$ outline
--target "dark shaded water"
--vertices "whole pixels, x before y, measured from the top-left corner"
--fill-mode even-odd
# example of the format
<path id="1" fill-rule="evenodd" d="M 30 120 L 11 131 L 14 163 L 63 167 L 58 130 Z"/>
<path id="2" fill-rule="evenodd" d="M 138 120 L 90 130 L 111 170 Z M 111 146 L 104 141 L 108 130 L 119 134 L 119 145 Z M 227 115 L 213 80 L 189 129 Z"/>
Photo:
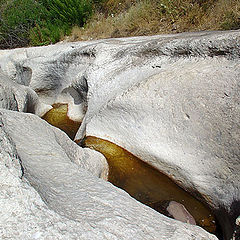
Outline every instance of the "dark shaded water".
<path id="1" fill-rule="evenodd" d="M 100 152 L 106 157 L 109 165 L 109 176 L 108 180 L 116 186 L 123 189 L 129 193 L 132 197 L 166 215 L 166 204 L 170 201 L 175 201 L 184 205 L 187 210 L 194 218 L 197 224 L 206 230 L 212 233 L 216 233 L 216 225 L 214 216 L 209 208 L 180 187 L 167 176 L 159 171 L 122 148 L 106 140 L 101 139 L 91 136 L 87 136 L 84 142 L 84 146 L 91 148 Z"/>

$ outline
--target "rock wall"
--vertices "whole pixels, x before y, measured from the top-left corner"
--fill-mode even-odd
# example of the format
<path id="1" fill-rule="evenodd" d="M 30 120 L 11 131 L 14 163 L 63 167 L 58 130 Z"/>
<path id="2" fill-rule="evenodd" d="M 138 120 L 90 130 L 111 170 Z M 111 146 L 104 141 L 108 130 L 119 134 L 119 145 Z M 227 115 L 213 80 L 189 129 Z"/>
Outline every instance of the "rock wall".
<path id="1" fill-rule="evenodd" d="M 219 218 L 225 225 L 226 238 L 230 238 L 235 218 L 240 214 L 239 163 L 240 125 L 239 127 L 240 107 L 240 31 L 229 31 L 225 32 L 205 32 L 118 39 L 111 39 L 88 42 L 64 43 L 43 47 L 8 50 L 0 51 L 1 83 L 1 108 L 17 111 L 30 112 L 42 117 L 56 103 L 68 103 L 70 119 L 83 121 L 75 139 L 80 140 L 86 135 L 103 138 L 121 146 L 136 156 L 172 177 L 177 183 L 186 189 L 191 189 L 199 198 L 204 199 L 218 212 Z M 154 228 L 147 233 L 154 239 L 164 235 L 168 239 L 181 239 L 180 235 L 171 234 L 176 230 L 164 231 L 166 224 L 165 218 L 131 199 L 130 197 L 96 177 L 106 175 L 106 164 L 99 154 L 94 162 L 91 157 L 86 160 L 87 166 L 80 165 L 80 172 L 69 163 L 72 167 L 64 167 L 64 161 L 57 165 L 57 159 L 42 168 L 62 169 L 55 172 L 42 172 L 47 175 L 55 174 L 53 186 L 61 182 L 64 187 L 56 190 L 61 192 L 64 202 L 71 196 L 63 192 L 75 191 L 71 204 L 61 205 L 57 196 L 47 191 L 49 184 L 45 175 L 40 175 L 35 160 L 45 148 L 38 144 L 32 145 L 36 152 L 26 155 L 21 149 L 32 147 L 23 140 L 33 144 L 36 137 L 42 142 L 47 138 L 57 142 L 59 138 L 44 135 L 40 138 L 40 127 L 48 129 L 37 117 L 6 111 L 2 111 L 5 121 L 13 124 L 6 127 L 6 131 L 16 146 L 19 157 L 26 160 L 23 174 L 51 208 L 69 218 L 79 221 L 85 211 L 96 219 L 96 215 L 106 211 L 109 215 L 103 215 L 104 225 L 111 224 L 108 220 L 110 215 L 119 220 L 118 213 L 114 212 L 120 206 L 121 215 L 124 204 L 122 200 L 118 203 L 113 201 L 123 195 L 126 202 L 137 208 L 143 217 L 137 219 L 133 210 L 127 210 L 130 217 L 119 222 L 116 226 L 123 226 L 126 231 L 131 231 L 128 224 L 133 220 L 139 225 L 133 234 L 109 235 L 109 239 L 125 239 L 129 236 L 137 236 L 137 239 L 145 239 L 142 230 L 150 226 Z M 106 194 L 96 199 L 108 206 L 107 200 L 100 200 L 112 195 L 110 207 L 102 208 L 97 205 L 84 206 L 78 211 L 77 204 L 91 188 L 85 189 L 84 184 L 79 188 L 78 183 L 89 178 L 89 173 L 81 172 L 84 168 L 96 175 L 91 177 L 91 181 Z M 66 187 L 59 176 L 68 170 L 76 175 L 73 179 L 67 177 Z M 62 156 L 71 152 L 65 146 L 67 137 L 61 135 Z M 172 220 L 166 220 L 175 223 L 178 229 L 185 228 L 200 234 L 194 227 L 183 225 Z M 39 128 L 32 127 L 25 136 L 22 132 L 32 120 Z M 17 126 L 18 115 L 24 127 Z M 69 188 L 67 181 L 74 182 L 74 187 Z M 75 151 L 68 159 L 76 159 Z M 82 156 L 85 150 L 75 150 Z M 44 160 L 37 160 L 37 164 L 41 165 Z M 79 211 L 78 217 L 70 215 Z M 94 209 L 94 214 L 85 209 Z M 76 149 L 82 149 L 69 142 Z M 22 144 L 18 150 L 18 141 Z M 155 217 L 149 217 L 150 211 Z M 188 232 L 183 239 L 188 239 Z M 160 223 L 161 227 L 154 226 Z"/>

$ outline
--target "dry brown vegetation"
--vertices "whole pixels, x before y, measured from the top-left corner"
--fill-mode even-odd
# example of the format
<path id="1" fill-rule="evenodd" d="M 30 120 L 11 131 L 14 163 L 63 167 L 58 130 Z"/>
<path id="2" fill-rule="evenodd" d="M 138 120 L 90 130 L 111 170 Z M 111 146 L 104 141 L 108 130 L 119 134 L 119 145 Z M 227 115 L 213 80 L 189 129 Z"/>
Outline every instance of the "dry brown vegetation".
<path id="1" fill-rule="evenodd" d="M 240 0 L 105 0 L 102 4 L 95 12 L 91 19 L 87 23 L 84 28 L 74 27 L 69 38 L 70 41 L 74 41 L 96 39 L 118 37 L 136 36 L 143 35 L 151 35 L 165 33 L 175 33 L 187 31 L 214 30 L 221 30 L 240 29 Z"/>

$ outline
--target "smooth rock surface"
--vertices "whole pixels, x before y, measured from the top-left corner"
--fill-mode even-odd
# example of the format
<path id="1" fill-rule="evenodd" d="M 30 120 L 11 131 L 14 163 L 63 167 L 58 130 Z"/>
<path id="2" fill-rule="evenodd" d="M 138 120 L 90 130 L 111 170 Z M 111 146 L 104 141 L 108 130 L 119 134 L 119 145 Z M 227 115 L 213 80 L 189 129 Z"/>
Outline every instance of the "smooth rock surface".
<path id="1" fill-rule="evenodd" d="M 212 59 L 181 59 L 170 65 L 164 71 L 149 78 L 108 102 L 86 125 L 86 135 L 95 136 L 111 141 L 121 146 L 140 158 L 166 173 L 188 188 L 197 190 L 210 199 L 213 206 L 226 206 L 230 208 L 233 201 L 240 199 L 239 183 L 240 179 L 239 171 L 240 165 L 239 159 L 240 155 L 240 127 L 239 123 L 240 115 L 240 87 L 239 83 L 240 69 L 240 60 Z"/>
<path id="2" fill-rule="evenodd" d="M 170 176 L 183 187 L 197 191 L 215 209 L 221 211 L 220 217 L 231 234 L 235 219 L 240 213 L 240 190 L 239 186 L 240 154 L 240 127 L 239 123 L 240 113 L 240 31 L 186 33 L 171 35 L 102 40 L 89 42 L 71 43 L 65 43 L 44 47 L 0 51 L 0 65 L 2 70 L 12 82 L 27 86 L 36 92 L 38 96 L 35 113 L 41 116 L 50 109 L 52 104 L 59 102 L 66 102 L 70 105 L 69 117 L 84 121 L 75 139 L 80 139 L 87 135 L 91 135 L 108 140 L 126 149 L 144 161 L 149 163 Z M 2 107 L 9 109 L 6 104 Z"/>
<path id="3" fill-rule="evenodd" d="M 240 189 L 239 185 L 240 177 L 240 126 L 239 122 L 240 116 L 240 31 L 221 33 L 193 33 L 178 35 L 174 39 L 170 36 L 156 40 L 151 40 L 139 43 L 134 46 L 128 46 L 112 55 L 115 61 L 110 62 L 110 67 L 98 76 L 95 70 L 89 74 L 89 92 L 88 111 L 85 117 L 85 130 L 83 125 L 77 136 L 80 138 L 84 132 L 87 136 L 96 136 L 110 141 L 121 146 L 136 156 L 166 173 L 187 189 L 196 190 L 216 210 L 221 209 L 217 214 L 226 234 L 229 239 L 233 230 L 235 218 L 240 214 Z"/>
<path id="4" fill-rule="evenodd" d="M 1 171 L 0 200 L 1 204 L 0 235 L 2 239 L 8 238 L 13 239 L 140 239 L 185 239 L 216 239 L 216 237 L 209 234 L 200 228 L 169 219 L 133 199 L 126 193 L 116 188 L 109 183 L 96 177 L 103 171 L 104 159 L 100 154 L 88 149 L 82 149 L 69 139 L 64 133 L 48 124 L 36 116 L 29 114 L 4 110 L 0 110 L 1 127 L 0 131 L 1 151 Z M 37 193 L 28 183 L 32 185 L 39 192 L 45 203 L 41 199 Z M 103 162 L 97 166 L 92 166 L 98 162 Z M 87 170 L 96 170 L 91 174 Z"/>
<path id="5" fill-rule="evenodd" d="M 82 239 L 87 239 L 85 233 L 89 229 L 88 224 L 76 222 L 65 217 L 61 216 L 48 208 L 39 195 L 29 184 L 21 179 L 22 173 L 19 156 L 18 155 L 14 143 L 5 131 L 2 122 L 2 118 L 1 116 L 0 141 L 1 145 L 0 150 L 0 197 L 0 239 L 10 239 L 27 240 L 40 239 L 44 240 L 49 239 L 79 239 L 78 237 L 82 235 Z"/>
<path id="6" fill-rule="evenodd" d="M 167 36 L 154 40 L 138 42 L 135 46 L 123 44 L 122 49 L 113 53 L 109 68 L 99 74 L 93 71 L 89 74 L 89 94 L 88 111 L 85 118 L 85 130 L 83 125 L 78 137 L 85 131 L 87 135 L 91 135 L 106 139 L 123 147 L 135 155 L 173 177 L 178 182 L 188 188 L 196 189 L 210 201 L 214 207 L 223 206 L 230 209 L 233 202 L 240 199 L 239 179 L 240 159 L 240 127 L 239 123 L 240 111 L 240 31 L 233 31 L 221 33 L 217 32 L 180 34 L 175 36 Z"/>

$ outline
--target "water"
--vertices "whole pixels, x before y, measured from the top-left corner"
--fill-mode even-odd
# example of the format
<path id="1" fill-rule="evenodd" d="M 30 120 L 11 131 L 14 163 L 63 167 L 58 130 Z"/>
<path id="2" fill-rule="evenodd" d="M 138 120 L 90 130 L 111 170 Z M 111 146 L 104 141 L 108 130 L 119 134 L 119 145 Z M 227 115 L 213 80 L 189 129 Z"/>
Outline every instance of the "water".
<path id="1" fill-rule="evenodd" d="M 52 125 L 61 129 L 62 130 L 73 140 L 81 124 L 81 122 L 77 122 L 70 119 L 69 118 L 67 115 L 68 109 L 68 105 L 66 104 L 62 104 L 58 103 L 52 105 L 53 108 L 46 113 L 42 118 Z"/>
<path id="2" fill-rule="evenodd" d="M 116 186 L 125 190 L 133 197 L 143 203 L 166 215 L 166 207 L 170 201 L 175 201 L 184 205 L 190 214 L 194 217 L 196 224 L 202 227 L 206 230 L 212 233 L 216 233 L 216 225 L 214 216 L 209 208 L 180 187 L 167 176 L 143 161 L 124 149 L 106 140 L 91 136 L 87 136 L 84 142 L 84 146 L 91 148 L 102 153 L 107 159 L 109 166 L 109 175 L 108 180 Z"/>
<path id="3" fill-rule="evenodd" d="M 102 153 L 107 159 L 109 166 L 109 173 L 108 180 L 114 185 L 127 191 L 131 196 L 143 203 L 166 215 L 170 216 L 166 209 L 170 201 L 175 201 L 184 205 L 188 212 L 192 215 L 196 222 L 196 224 L 202 227 L 206 230 L 212 233 L 216 233 L 216 225 L 215 218 L 211 210 L 204 204 L 195 198 L 189 193 L 184 190 L 180 187 L 172 180 L 167 176 L 148 164 L 144 162 L 126 150 L 117 145 L 106 140 L 91 136 L 85 138 L 84 146 L 91 148 Z M 68 104 L 52 104 L 53 108 L 42 117 L 44 119 L 52 125 L 59 128 L 68 134 L 68 135 L 73 140 L 80 126 L 81 122 L 76 122 L 69 119 L 67 115 L 68 108 Z"/>

